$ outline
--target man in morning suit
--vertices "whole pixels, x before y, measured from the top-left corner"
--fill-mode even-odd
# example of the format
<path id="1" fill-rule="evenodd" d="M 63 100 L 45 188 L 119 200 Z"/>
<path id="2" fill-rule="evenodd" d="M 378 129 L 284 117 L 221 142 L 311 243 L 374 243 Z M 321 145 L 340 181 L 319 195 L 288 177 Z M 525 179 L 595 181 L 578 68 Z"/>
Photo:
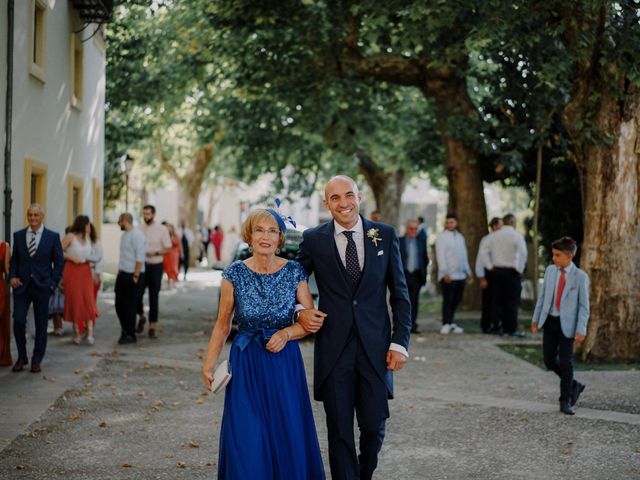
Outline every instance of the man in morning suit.
<path id="1" fill-rule="evenodd" d="M 314 398 L 323 401 L 328 430 L 330 468 L 333 479 L 371 479 L 385 434 L 385 421 L 389 416 L 388 399 L 393 397 L 393 372 L 402 369 L 407 359 L 411 324 L 410 303 L 399 250 L 399 242 L 393 227 L 365 219 L 359 215 L 361 195 L 355 182 L 347 176 L 335 176 L 325 186 L 324 206 L 331 212 L 333 220 L 304 232 L 298 259 L 310 275 L 314 271 L 319 291 L 319 310 L 308 309 L 299 312 L 298 320 L 305 329 L 316 332 L 314 358 Z M 356 451 L 353 429 L 354 411 L 360 432 L 359 456 Z M 387 291 L 393 315 L 390 322 L 387 301 Z"/>
<path id="2" fill-rule="evenodd" d="M 59 234 L 43 227 L 44 211 L 40 204 L 34 203 L 27 210 L 28 227 L 13 233 L 13 252 L 10 263 L 9 283 L 13 290 L 14 310 L 14 334 L 18 352 L 18 358 L 12 369 L 15 373 L 21 371 L 28 362 L 26 346 L 26 322 L 29 305 L 33 304 L 36 335 L 30 372 L 37 373 L 41 371 L 40 365 L 45 353 L 47 341 L 48 309 L 49 298 L 61 279 L 64 261 L 60 238 Z"/>
<path id="3" fill-rule="evenodd" d="M 411 305 L 411 318 L 412 322 L 411 333 L 420 333 L 417 324 L 417 316 L 419 305 L 419 295 L 421 287 L 426 284 L 428 260 L 426 234 L 423 229 L 422 234 L 419 233 L 418 221 L 414 220 L 409 220 L 406 225 L 405 236 L 400 238 L 400 252 L 409 294 Z"/>

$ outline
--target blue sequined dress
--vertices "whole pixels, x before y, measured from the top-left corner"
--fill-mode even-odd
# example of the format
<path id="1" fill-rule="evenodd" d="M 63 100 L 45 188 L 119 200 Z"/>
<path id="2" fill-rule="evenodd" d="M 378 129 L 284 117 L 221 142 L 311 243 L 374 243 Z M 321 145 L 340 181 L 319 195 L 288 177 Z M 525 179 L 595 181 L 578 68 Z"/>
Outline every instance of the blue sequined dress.
<path id="1" fill-rule="evenodd" d="M 260 274 L 253 271 L 241 261 L 236 261 L 223 272 L 223 277 L 232 283 L 234 288 L 235 314 L 240 329 L 230 349 L 232 378 L 226 389 L 219 450 L 218 478 L 238 480 L 274 479 L 325 479 L 324 472 L 301 353 L 297 341 L 289 341 L 281 352 L 271 353 L 263 347 L 274 332 L 291 324 L 294 311 L 298 284 L 307 278 L 302 266 L 294 261 L 288 261 L 282 269 L 272 274 Z"/>

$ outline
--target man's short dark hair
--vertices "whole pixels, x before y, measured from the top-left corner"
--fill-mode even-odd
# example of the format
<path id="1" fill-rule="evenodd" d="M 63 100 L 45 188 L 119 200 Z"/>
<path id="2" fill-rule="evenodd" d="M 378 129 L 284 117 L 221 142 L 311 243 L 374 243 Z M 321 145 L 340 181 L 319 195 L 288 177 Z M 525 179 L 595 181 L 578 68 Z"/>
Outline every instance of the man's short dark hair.
<path id="1" fill-rule="evenodd" d="M 502 222 L 502 219 L 498 217 L 494 217 L 490 220 L 489 225 L 489 227 L 492 228 L 501 222 Z"/>
<path id="2" fill-rule="evenodd" d="M 422 216 L 418 216 L 417 219 L 419 223 L 424 223 L 424 218 Z"/>
<path id="3" fill-rule="evenodd" d="M 502 218 L 504 224 L 507 225 L 513 225 L 514 222 L 515 224 L 516 219 L 515 215 L 511 214 L 513 213 L 509 213 L 505 215 L 504 214 L 503 220 Z"/>
<path id="4" fill-rule="evenodd" d="M 458 219 L 456 214 L 452 212 L 448 212 L 446 215 L 446 219 L 455 219 L 457 221 Z"/>
<path id="5" fill-rule="evenodd" d="M 565 236 L 552 242 L 551 248 L 557 250 L 574 255 L 575 255 L 577 250 L 577 246 L 576 242 L 572 237 Z"/>
<path id="6" fill-rule="evenodd" d="M 152 205 L 148 204 L 143 207 L 143 210 L 151 210 L 151 211 L 155 216 L 156 211 L 155 207 Z"/>

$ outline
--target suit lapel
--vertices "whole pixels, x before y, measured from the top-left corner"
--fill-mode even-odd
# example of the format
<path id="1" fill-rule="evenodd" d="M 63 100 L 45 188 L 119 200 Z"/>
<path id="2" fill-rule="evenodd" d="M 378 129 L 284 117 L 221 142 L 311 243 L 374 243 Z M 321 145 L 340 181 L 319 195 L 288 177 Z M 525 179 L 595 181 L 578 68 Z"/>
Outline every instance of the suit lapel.
<path id="1" fill-rule="evenodd" d="M 350 282 L 347 276 L 348 274 L 341 260 L 335 240 L 335 229 L 333 219 L 319 229 L 319 233 L 325 238 L 321 239 L 324 248 L 328 258 L 331 258 L 334 263 L 333 270 L 341 273 L 341 277 L 347 288 L 350 288 Z"/>
<path id="2" fill-rule="evenodd" d="M 574 288 L 576 267 L 572 263 L 572 266 L 571 273 L 566 274 L 565 289 L 564 287 L 563 293 L 561 299 L 561 304 L 566 298 L 569 294 L 570 290 Z"/>
<path id="3" fill-rule="evenodd" d="M 360 285 L 362 284 L 364 279 L 368 274 L 370 279 L 370 271 L 373 267 L 374 263 L 373 260 L 377 255 L 377 248 L 374 243 L 371 239 L 367 237 L 367 233 L 369 229 L 373 228 L 369 222 L 366 219 L 362 218 L 363 226 L 364 256 L 364 265 L 360 281 Z"/>

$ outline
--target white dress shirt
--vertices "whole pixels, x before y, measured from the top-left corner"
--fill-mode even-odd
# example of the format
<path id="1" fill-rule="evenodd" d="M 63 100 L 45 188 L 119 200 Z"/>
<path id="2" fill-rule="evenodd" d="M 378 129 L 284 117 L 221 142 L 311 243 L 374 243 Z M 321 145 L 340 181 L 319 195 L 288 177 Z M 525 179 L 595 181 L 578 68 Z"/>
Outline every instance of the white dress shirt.
<path id="1" fill-rule="evenodd" d="M 494 232 L 490 233 L 485 244 L 479 254 L 482 255 L 482 261 L 487 269 L 491 270 L 495 267 L 506 268 L 513 268 L 521 274 L 524 272 L 527 256 L 527 247 L 523 236 L 519 233 L 510 225 L 504 225 L 502 228 Z"/>
<path id="2" fill-rule="evenodd" d="M 479 246 L 478 253 L 476 258 L 475 271 L 476 277 L 481 278 L 485 278 L 485 269 L 489 268 L 484 264 L 482 252 L 486 250 L 486 246 L 488 238 L 490 234 L 486 234 L 481 240 Z"/>
<path id="3" fill-rule="evenodd" d="M 438 281 L 442 280 L 444 276 L 448 276 L 453 280 L 464 280 L 472 272 L 468 260 L 468 256 L 464 236 L 456 230 L 452 231 L 448 230 L 444 230 L 438 237 L 435 245 L 438 268 Z"/>
<path id="4" fill-rule="evenodd" d="M 352 237 L 356 246 L 356 248 L 360 270 L 363 271 L 365 259 L 364 238 L 364 230 L 361 216 L 358 216 L 358 221 L 351 229 L 347 229 L 334 220 L 334 237 L 343 266 L 346 268 L 346 250 L 348 241 L 346 235 L 341 233 L 348 230 L 354 232 Z M 409 356 L 407 350 L 401 345 L 395 343 L 391 343 L 388 349 L 399 352 L 408 358 Z"/>
<path id="5" fill-rule="evenodd" d="M 364 267 L 365 256 L 364 249 L 364 231 L 361 217 L 358 217 L 357 223 L 350 229 L 346 229 L 334 220 L 334 237 L 343 266 L 346 268 L 346 251 L 348 240 L 346 236 L 342 233 L 348 230 L 354 232 L 352 237 L 356 246 L 356 248 L 360 270 L 362 271 Z"/>

